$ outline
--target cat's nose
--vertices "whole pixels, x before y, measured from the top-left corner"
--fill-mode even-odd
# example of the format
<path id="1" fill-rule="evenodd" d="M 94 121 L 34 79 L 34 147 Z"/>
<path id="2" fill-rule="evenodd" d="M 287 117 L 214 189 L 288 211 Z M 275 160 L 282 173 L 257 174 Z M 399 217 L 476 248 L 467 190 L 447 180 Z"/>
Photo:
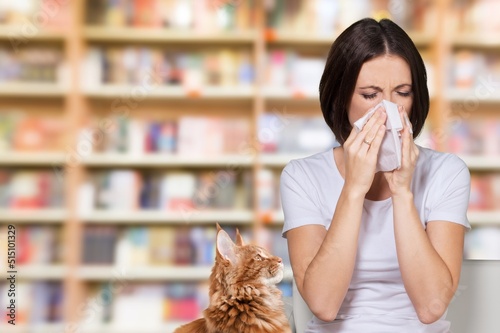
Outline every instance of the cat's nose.
<path id="1" fill-rule="evenodd" d="M 282 263 L 282 259 L 279 257 L 277 257 L 277 259 L 278 263 Z"/>

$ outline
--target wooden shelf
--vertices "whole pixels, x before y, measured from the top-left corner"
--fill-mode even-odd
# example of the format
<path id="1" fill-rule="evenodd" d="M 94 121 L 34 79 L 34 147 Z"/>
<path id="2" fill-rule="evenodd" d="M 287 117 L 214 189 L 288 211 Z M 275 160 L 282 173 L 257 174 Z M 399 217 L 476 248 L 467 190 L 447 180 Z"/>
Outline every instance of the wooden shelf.
<path id="1" fill-rule="evenodd" d="M 125 267 L 103 266 L 83 266 L 79 268 L 77 275 L 80 279 L 90 281 L 99 281 L 113 279 L 121 279 L 128 281 L 160 280 L 163 281 L 204 281 L 208 280 L 211 272 L 212 266 L 207 266 L 203 267 L 197 266 L 165 266 Z M 284 274 L 283 282 L 290 282 L 293 277 L 293 274 L 290 268 L 286 268 Z"/>
<path id="2" fill-rule="evenodd" d="M 203 168 L 214 167 L 228 167 L 240 166 L 249 167 L 253 165 L 255 157 L 247 155 L 238 155 L 204 156 L 185 156 L 162 154 L 148 154 L 136 155 L 115 153 L 111 154 L 94 154 L 82 159 L 83 165 L 90 167 L 176 167 L 199 167 Z"/>
<path id="3" fill-rule="evenodd" d="M 14 326 L 9 324 L 5 324 L 1 323 L 0 326 L 0 332 L 5 333 L 44 333 L 65 332 L 65 325 L 60 323 L 56 324 L 17 324 Z"/>
<path id="4" fill-rule="evenodd" d="M 26 265 L 18 265 L 15 270 L 16 270 L 16 279 L 21 280 L 61 280 L 65 278 L 68 272 L 67 268 L 62 265 L 47 265 L 30 264 Z M 2 271 L 0 273 L 0 278 L 4 279 L 10 275 L 7 272 L 7 268 L 3 267 Z"/>
<path id="5" fill-rule="evenodd" d="M 216 43 L 233 44 L 249 44 L 256 41 L 257 35 L 255 31 L 236 31 L 201 33 L 190 31 L 178 31 L 165 29 L 143 28 L 121 28 L 90 26 L 84 28 L 84 37 L 91 42 L 113 42 L 156 43 L 195 43 L 212 44 Z"/>
<path id="6" fill-rule="evenodd" d="M 500 50 L 500 39 L 498 38 L 498 34 L 494 34 L 490 33 L 483 34 L 476 32 L 470 33 L 462 33 L 455 35 L 452 39 L 452 45 L 456 47 L 481 48 L 489 48 L 496 49 Z"/>
<path id="7" fill-rule="evenodd" d="M 65 163 L 66 154 L 61 152 L 2 152 L 0 155 L 0 166 L 27 166 L 48 167 L 59 166 Z"/>
<path id="8" fill-rule="evenodd" d="M 490 103 L 495 104 L 500 103 L 500 92 L 496 91 L 496 90 L 492 93 L 485 96 L 477 96 L 474 89 L 447 89 L 445 97 L 449 102 L 469 102 Z"/>
<path id="9" fill-rule="evenodd" d="M 17 223 L 36 224 L 41 223 L 45 224 L 50 223 L 60 223 L 64 222 L 67 218 L 67 213 L 65 209 L 54 209 L 50 208 L 44 209 L 6 209 L 2 208 L 0 211 L 0 223 Z"/>
<path id="10" fill-rule="evenodd" d="M 319 104 L 319 92 L 315 92 L 313 93 L 296 90 L 292 89 L 288 87 L 263 87 L 262 92 L 265 99 L 273 101 L 283 101 L 306 102 L 314 102 Z"/>
<path id="11" fill-rule="evenodd" d="M 334 41 L 337 38 L 338 34 L 326 35 L 314 35 L 300 34 L 292 32 L 288 33 L 283 31 L 270 31 L 266 32 L 265 39 L 267 43 L 271 45 L 275 44 L 300 45 L 308 45 L 306 46 L 315 45 L 329 47 Z"/>
<path id="12" fill-rule="evenodd" d="M 474 171 L 491 170 L 500 171 L 500 156 L 485 156 L 463 155 L 458 155 L 467 165 L 470 169 Z"/>
<path id="13" fill-rule="evenodd" d="M 97 281 L 122 278 L 127 281 L 134 280 L 142 281 L 147 280 L 176 281 L 202 281 L 208 279 L 211 271 L 211 267 L 187 266 L 163 266 L 153 267 L 155 266 L 137 267 L 89 266 L 83 266 L 79 268 L 77 275 L 81 280 Z"/>
<path id="14" fill-rule="evenodd" d="M 284 214 L 282 210 L 278 210 L 280 211 L 275 211 L 270 214 L 270 219 L 268 222 L 271 224 L 280 225 L 284 223 Z"/>
<path id="15" fill-rule="evenodd" d="M 281 154 L 277 153 L 279 154 L 263 154 L 259 156 L 259 159 L 261 163 L 265 166 L 270 167 L 283 167 L 292 160 L 295 159 L 302 158 L 311 154 L 306 153 L 302 154 Z"/>
<path id="16" fill-rule="evenodd" d="M 52 42 L 63 42 L 66 36 L 64 32 L 53 31 L 49 31 L 38 28 L 36 31 L 33 31 L 31 27 L 27 27 L 27 24 L 21 25 L 0 25 L 0 40 L 12 40 L 18 39 L 22 42 L 19 44 L 23 45 L 25 41 L 29 41 L 31 40 L 35 41 Z"/>
<path id="17" fill-rule="evenodd" d="M 265 38 L 266 42 L 271 45 L 276 44 L 282 44 L 298 46 L 313 46 L 311 45 L 330 47 L 339 34 L 323 35 L 302 34 L 294 32 L 289 33 L 277 30 L 279 31 L 275 31 L 267 32 Z M 422 32 L 410 31 L 409 34 L 416 46 L 428 46 L 432 43 L 433 37 L 431 34 Z"/>
<path id="18" fill-rule="evenodd" d="M 94 212 L 87 214 L 82 214 L 80 217 L 84 223 L 111 224 L 142 224 L 146 223 L 151 224 L 177 224 L 181 225 L 198 224 L 211 224 L 215 225 L 216 222 L 223 224 L 232 224 L 242 225 L 251 224 L 254 220 L 254 213 L 250 210 L 199 211 L 195 210 L 191 212 L 182 212 L 150 211 L 107 211 L 103 210 Z"/>
<path id="19" fill-rule="evenodd" d="M 471 225 L 493 226 L 500 227 L 500 211 L 469 211 L 468 214 L 468 218 Z"/>
<path id="20" fill-rule="evenodd" d="M 196 90 L 190 90 L 180 86 L 171 86 L 151 85 L 149 90 L 144 87 L 145 95 L 139 95 L 145 99 L 166 100 L 210 100 L 212 99 L 217 100 L 221 99 L 228 100 L 249 100 L 253 98 L 255 94 L 255 88 L 251 86 L 233 87 L 202 87 Z M 111 84 L 99 86 L 93 89 L 85 89 L 84 93 L 88 98 L 99 99 L 104 99 L 123 98 L 123 96 L 133 96 L 136 89 L 141 88 L 141 85 L 114 85 Z"/>
<path id="21" fill-rule="evenodd" d="M 95 324 L 87 325 L 83 324 L 79 326 L 77 332 L 82 333 L 135 333 L 139 332 L 144 333 L 171 333 L 181 325 L 188 322 L 168 322 L 157 327 L 145 324 L 141 324 L 140 328 L 136 327 L 132 327 L 124 328 L 123 325 L 116 325 L 112 323 L 108 324 L 96 325 Z M 66 324 L 16 324 L 15 326 L 4 324 L 0 324 L 0 332 L 5 333 L 50 333 L 65 332 Z"/>
<path id="22" fill-rule="evenodd" d="M 45 83 L 23 82 L 0 82 L 0 96 L 5 97 L 25 97 L 48 98 L 60 98 L 64 97 L 67 92 L 61 84 L 55 83 Z"/>
<path id="23" fill-rule="evenodd" d="M 88 328 L 83 327 L 77 332 L 86 333 L 135 333 L 139 332 L 144 333 L 170 333 L 174 332 L 176 328 L 188 322 L 169 322 L 163 324 L 157 325 L 145 323 L 141 323 L 133 326 L 124 327 L 124 324 L 120 323 L 114 323 L 104 324 L 100 326 L 96 327 Z"/>

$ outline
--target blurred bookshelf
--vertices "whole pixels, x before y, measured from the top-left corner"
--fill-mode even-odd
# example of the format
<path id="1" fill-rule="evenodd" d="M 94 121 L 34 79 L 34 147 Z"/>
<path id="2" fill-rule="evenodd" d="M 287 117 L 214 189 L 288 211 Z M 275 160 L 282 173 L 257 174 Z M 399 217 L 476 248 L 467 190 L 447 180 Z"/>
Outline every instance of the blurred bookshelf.
<path id="1" fill-rule="evenodd" d="M 291 296 L 291 272 L 285 243 L 280 234 L 284 219 L 279 200 L 279 174 L 288 161 L 331 148 L 335 143 L 322 118 L 318 100 L 318 84 L 330 46 L 339 32 L 361 17 L 391 17 L 407 31 L 423 55 L 427 67 L 432 109 L 421 139 L 429 147 L 458 154 L 470 167 L 472 178 L 471 203 L 468 215 L 474 230 L 467 234 L 465 256 L 471 259 L 500 259 L 500 224 L 500 87 L 499 24 L 488 15 L 499 7 L 492 1 L 357 1 L 292 1 L 276 0 L 210 1 L 168 0 L 84 1 L 28 0 L 23 5 L 7 4 L 0 6 L 0 227 L 0 245 L 7 225 L 14 224 L 19 231 L 19 245 L 22 252 L 18 270 L 21 310 L 15 330 L 1 321 L 0 332 L 61 332 L 66 323 L 79 323 L 82 332 L 171 332 L 180 324 L 198 317 L 207 303 L 207 282 L 213 260 L 216 221 L 233 234 L 238 227 L 248 241 L 256 241 L 284 258 L 287 270 L 281 287 L 285 296 Z M 151 328 L 126 327 L 135 316 L 126 317 L 136 303 L 151 301 L 143 316 L 151 321 Z M 89 324 L 79 317 L 89 298 L 100 301 Z M 5 283 L 0 285 L 0 306 L 6 303 Z M 41 16 L 49 18 L 41 24 L 32 23 Z M 37 314 L 35 306 L 51 309 Z M 111 292 L 119 284 L 126 292 Z"/>

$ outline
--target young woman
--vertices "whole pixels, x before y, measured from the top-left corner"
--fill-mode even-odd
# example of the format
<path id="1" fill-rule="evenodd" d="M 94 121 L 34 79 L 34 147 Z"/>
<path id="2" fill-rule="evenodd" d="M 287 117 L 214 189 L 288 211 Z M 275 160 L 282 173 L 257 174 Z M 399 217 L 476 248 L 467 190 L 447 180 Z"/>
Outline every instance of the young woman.
<path id="1" fill-rule="evenodd" d="M 298 289 L 314 315 L 306 332 L 448 332 L 451 324 L 445 320 L 446 310 L 459 284 L 465 231 L 470 228 L 466 215 L 470 189 L 470 175 L 467 167 L 458 157 L 417 146 L 413 140 L 421 131 L 429 109 L 429 97 L 424 64 L 414 44 L 405 32 L 390 20 L 362 19 L 346 29 L 332 45 L 320 84 L 320 101 L 324 118 L 341 146 L 306 158 L 290 161 L 281 174 L 281 195 L 285 218 L 283 233 L 287 239 L 294 276 Z M 360 132 L 353 128 L 353 123 L 384 99 L 397 104 L 404 128 L 401 132 L 402 151 L 401 168 L 387 172 L 376 172 L 377 158 L 385 131 L 386 111 L 380 106 Z"/>

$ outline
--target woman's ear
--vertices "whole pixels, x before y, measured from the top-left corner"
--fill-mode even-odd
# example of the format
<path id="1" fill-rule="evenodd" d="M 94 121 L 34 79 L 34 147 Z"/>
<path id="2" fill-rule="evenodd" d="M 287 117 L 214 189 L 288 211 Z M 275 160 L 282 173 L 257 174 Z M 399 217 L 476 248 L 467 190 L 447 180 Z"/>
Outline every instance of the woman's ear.
<path id="1" fill-rule="evenodd" d="M 217 234 L 216 244 L 217 254 L 219 256 L 224 260 L 228 260 L 231 264 L 235 264 L 237 259 L 236 252 L 236 246 L 233 242 L 229 236 L 225 231 L 221 229 Z"/>

